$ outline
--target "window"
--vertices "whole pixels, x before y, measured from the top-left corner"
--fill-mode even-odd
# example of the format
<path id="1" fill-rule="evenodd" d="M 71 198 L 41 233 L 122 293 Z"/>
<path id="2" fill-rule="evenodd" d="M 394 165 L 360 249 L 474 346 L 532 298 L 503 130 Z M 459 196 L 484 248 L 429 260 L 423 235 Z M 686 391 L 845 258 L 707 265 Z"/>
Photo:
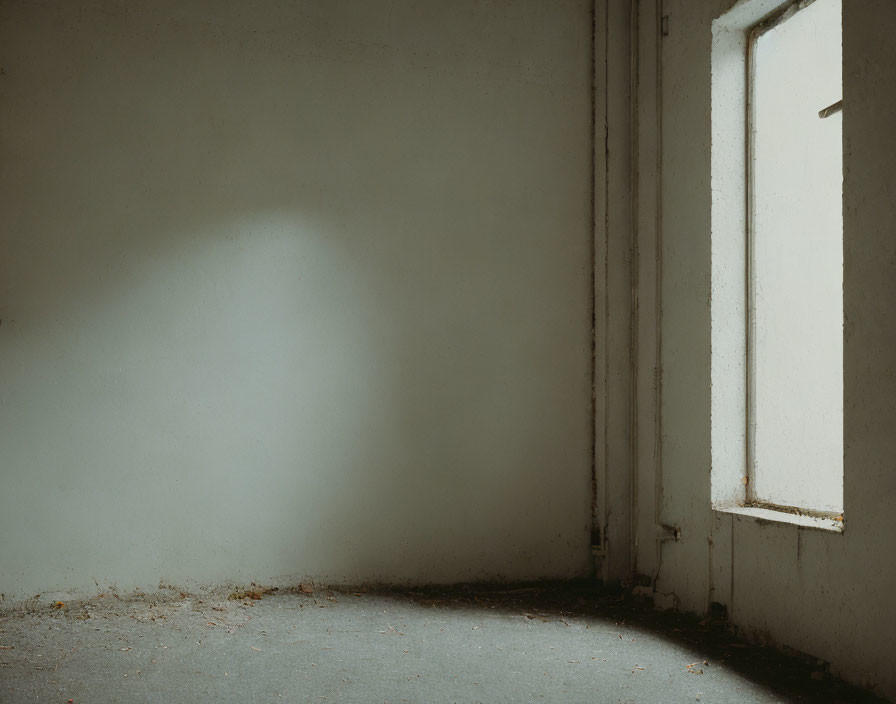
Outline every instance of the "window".
<path id="1" fill-rule="evenodd" d="M 769 2 L 755 0 L 742 4 L 714 24 L 713 67 L 713 503 L 736 503 L 837 515 L 843 511 L 843 364 L 842 101 L 841 0 L 805 0 L 781 4 L 770 16 L 750 17 L 750 12 L 768 11 Z M 736 331 L 731 319 L 741 321 L 742 331 Z M 740 434 L 734 431 L 739 421 L 745 424 Z M 744 98 L 730 100 L 736 90 Z"/>
<path id="2" fill-rule="evenodd" d="M 832 111 L 842 98 L 840 0 L 817 0 L 803 7 L 791 5 L 782 14 L 758 26 L 750 36 L 750 156 L 749 161 L 750 219 L 748 367 L 748 499 L 772 504 L 835 512 L 842 512 L 843 447 L 842 254 L 842 113 Z"/>

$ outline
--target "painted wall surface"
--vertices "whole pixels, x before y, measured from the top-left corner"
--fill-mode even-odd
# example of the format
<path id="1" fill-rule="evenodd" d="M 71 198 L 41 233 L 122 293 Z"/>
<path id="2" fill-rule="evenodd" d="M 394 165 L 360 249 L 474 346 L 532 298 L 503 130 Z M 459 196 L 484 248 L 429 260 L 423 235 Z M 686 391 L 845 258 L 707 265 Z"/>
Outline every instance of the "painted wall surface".
<path id="1" fill-rule="evenodd" d="M 112 582 L 123 588 L 171 583 L 296 579 L 409 583 L 578 576 L 590 569 L 591 359 L 591 10 L 589 2 L 365 2 L 53 1 L 10 0 L 0 5 L 0 496 L 0 590 L 11 600 L 53 590 L 89 591 Z"/>
<path id="2" fill-rule="evenodd" d="M 681 540 L 661 541 L 661 562 L 655 555 L 652 541 L 642 541 L 636 552 L 636 570 L 649 574 L 657 569 L 656 597 L 688 611 L 705 612 L 711 602 L 725 603 L 731 621 L 746 631 L 824 659 L 837 674 L 896 699 L 896 613 L 891 606 L 896 584 L 896 525 L 891 518 L 896 495 L 896 356 L 896 157 L 892 115 L 896 107 L 896 47 L 891 30 L 896 23 L 896 5 L 889 0 L 843 0 L 844 163 L 844 484 L 845 528 L 842 534 L 711 511 L 711 261 L 710 106 L 711 22 L 735 4 L 729 0 L 663 0 L 660 19 L 657 3 L 642 3 L 641 79 L 651 83 L 643 90 L 640 163 L 647 165 L 639 181 L 644 222 L 656 215 L 661 269 L 658 293 L 662 315 L 649 343 L 659 350 L 661 457 L 657 465 L 639 464 L 637 473 L 658 481 L 658 492 L 643 496 L 636 510 L 652 514 L 652 501 L 658 501 L 657 523 L 680 526 Z M 649 405 L 655 398 L 646 391 L 638 400 Z M 642 279 L 641 298 L 648 297 L 649 283 Z M 651 58 L 661 66 L 658 76 L 653 75 Z"/>

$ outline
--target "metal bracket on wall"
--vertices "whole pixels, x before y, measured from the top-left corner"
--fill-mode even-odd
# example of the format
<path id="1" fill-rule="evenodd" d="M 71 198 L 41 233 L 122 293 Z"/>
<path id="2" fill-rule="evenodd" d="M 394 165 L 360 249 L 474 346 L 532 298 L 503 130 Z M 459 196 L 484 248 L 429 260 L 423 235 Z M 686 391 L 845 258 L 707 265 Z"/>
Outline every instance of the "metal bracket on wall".
<path id="1" fill-rule="evenodd" d="M 822 119 L 826 118 L 843 110 L 843 99 L 819 111 L 818 116 Z"/>
<path id="2" fill-rule="evenodd" d="M 659 524 L 657 527 L 657 535 L 656 539 L 659 541 L 681 541 L 681 527 L 676 525 L 675 526 L 663 524 Z"/>
<path id="3" fill-rule="evenodd" d="M 605 531 L 602 531 L 600 527 L 596 527 L 592 530 L 591 541 L 591 552 L 593 557 L 605 557 L 608 553 L 607 546 L 604 540 Z"/>

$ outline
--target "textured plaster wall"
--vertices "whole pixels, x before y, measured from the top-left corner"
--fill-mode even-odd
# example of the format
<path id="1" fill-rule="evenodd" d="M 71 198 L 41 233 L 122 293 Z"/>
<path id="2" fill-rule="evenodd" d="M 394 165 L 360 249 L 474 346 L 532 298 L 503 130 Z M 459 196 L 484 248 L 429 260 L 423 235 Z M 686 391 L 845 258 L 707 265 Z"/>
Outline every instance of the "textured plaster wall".
<path id="1" fill-rule="evenodd" d="M 0 493 L 0 590 L 9 600 L 42 592 L 179 583 L 313 578 L 331 581 L 443 582 L 497 578 L 573 577 L 589 571 L 591 412 L 591 10 L 589 2 L 296 2 L 37 2 L 10 0 L 0 5 Z"/>
<path id="2" fill-rule="evenodd" d="M 896 493 L 896 356 L 896 237 L 896 139 L 892 116 L 896 107 L 896 46 L 891 31 L 896 22 L 896 6 L 889 0 L 843 0 L 844 100 L 844 358 L 845 530 L 839 534 L 711 511 L 711 381 L 710 370 L 711 279 L 710 88 L 711 22 L 734 4 L 728 0 L 664 0 L 668 34 L 661 39 L 655 3 L 642 3 L 642 26 L 650 26 L 641 59 L 660 43 L 661 65 L 659 92 L 644 91 L 642 130 L 659 129 L 660 149 L 639 157 L 647 167 L 640 183 L 648 193 L 656 176 L 661 207 L 642 193 L 642 206 L 659 215 L 662 315 L 658 329 L 661 353 L 661 456 L 658 492 L 642 499 L 641 514 L 659 500 L 659 522 L 681 526 L 681 540 L 662 542 L 662 563 L 655 558 L 653 544 L 642 541 L 636 557 L 637 571 L 659 570 L 657 597 L 684 609 L 703 613 L 712 601 L 725 604 L 733 622 L 747 631 L 827 660 L 836 673 L 896 699 L 896 673 L 892 666 L 896 643 L 896 617 L 891 605 L 896 587 L 896 525 L 892 519 Z M 639 472 L 656 478 L 655 467 L 639 465 Z M 648 405 L 654 397 L 646 392 L 639 400 Z"/>

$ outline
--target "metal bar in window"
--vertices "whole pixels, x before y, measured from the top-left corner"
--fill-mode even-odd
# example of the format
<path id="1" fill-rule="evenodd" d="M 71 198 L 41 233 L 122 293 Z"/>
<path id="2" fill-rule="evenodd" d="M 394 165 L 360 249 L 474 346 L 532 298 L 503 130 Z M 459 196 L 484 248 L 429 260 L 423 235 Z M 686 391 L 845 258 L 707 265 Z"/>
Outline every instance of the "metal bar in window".
<path id="1" fill-rule="evenodd" d="M 819 111 L 819 118 L 823 119 L 828 117 L 843 110 L 843 99 Z"/>

